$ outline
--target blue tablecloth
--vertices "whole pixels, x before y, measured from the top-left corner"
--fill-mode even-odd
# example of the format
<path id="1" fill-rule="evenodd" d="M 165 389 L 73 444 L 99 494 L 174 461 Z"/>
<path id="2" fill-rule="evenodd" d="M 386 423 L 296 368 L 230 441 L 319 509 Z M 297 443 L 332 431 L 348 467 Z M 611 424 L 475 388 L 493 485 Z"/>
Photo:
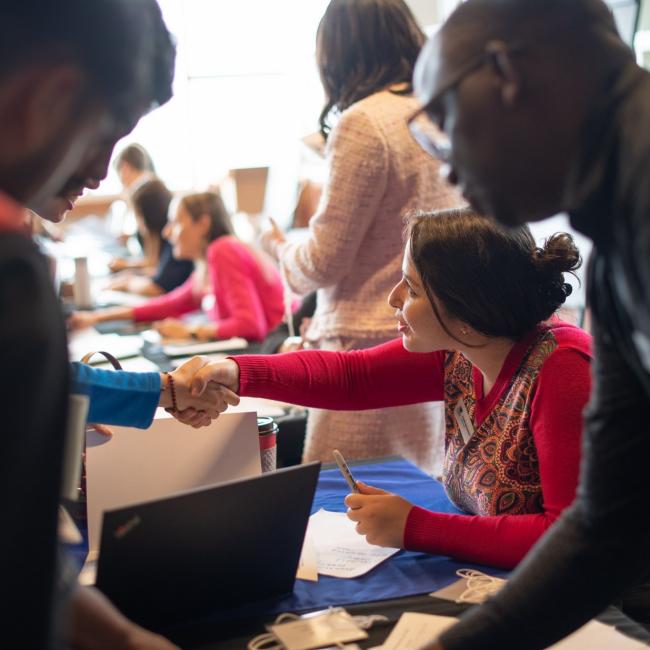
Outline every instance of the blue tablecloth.
<path id="1" fill-rule="evenodd" d="M 464 567 L 477 568 L 493 575 L 505 576 L 505 571 L 454 561 L 445 557 L 403 551 L 392 557 L 365 575 L 354 579 L 342 579 L 324 576 L 319 576 L 318 582 L 297 580 L 293 594 L 267 610 L 270 615 L 286 611 L 299 612 L 331 606 L 375 601 L 428 593 L 449 585 L 457 579 L 456 570 Z M 359 465 L 351 467 L 354 477 L 366 483 L 399 494 L 413 503 L 432 510 L 449 513 L 461 513 L 449 501 L 441 484 L 406 460 L 388 460 L 372 464 Z M 321 508 L 342 512 L 347 509 L 342 500 L 350 491 L 338 469 L 321 470 L 312 512 Z"/>
<path id="2" fill-rule="evenodd" d="M 294 591 L 291 595 L 279 601 L 257 603 L 218 613 L 211 617 L 214 621 L 240 619 L 259 616 L 273 617 L 281 612 L 303 612 L 327 607 L 331 605 L 346 605 L 391 599 L 429 593 L 455 582 L 457 569 L 465 567 L 477 568 L 493 575 L 507 575 L 504 571 L 452 560 L 446 557 L 404 551 L 393 556 L 365 575 L 354 579 L 341 579 L 320 575 L 317 582 L 296 580 Z M 463 514 L 449 502 L 441 484 L 407 461 L 400 459 L 389 459 L 372 463 L 352 465 L 353 476 L 366 483 L 398 494 L 415 504 L 435 511 Z M 347 509 L 343 500 L 350 490 L 338 469 L 323 469 L 320 474 L 313 505 L 312 513 L 322 509 L 343 512 Z M 85 555 L 85 545 L 81 545 L 74 555 Z"/>

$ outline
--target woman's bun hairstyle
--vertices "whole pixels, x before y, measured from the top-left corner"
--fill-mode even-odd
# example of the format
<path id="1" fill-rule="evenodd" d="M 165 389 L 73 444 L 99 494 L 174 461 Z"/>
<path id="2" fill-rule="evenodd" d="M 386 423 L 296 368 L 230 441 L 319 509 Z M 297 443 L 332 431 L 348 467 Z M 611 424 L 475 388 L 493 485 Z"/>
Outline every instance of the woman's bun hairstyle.
<path id="1" fill-rule="evenodd" d="M 573 273 L 581 266 L 582 260 L 578 249 L 572 237 L 567 233 L 560 232 L 554 234 L 547 239 L 543 247 L 535 249 L 533 258 L 539 277 L 538 293 L 540 298 L 540 313 L 548 313 L 547 318 L 561 306 L 572 292 L 572 286 L 564 281 L 564 273 Z"/>
<path id="2" fill-rule="evenodd" d="M 571 286 L 565 283 L 564 273 L 573 273 L 581 264 L 580 254 L 571 236 L 565 233 L 558 233 L 548 238 L 543 247 L 538 247 L 527 225 L 507 230 L 467 206 L 428 213 L 418 213 L 407 217 L 407 245 L 411 259 L 419 274 L 436 315 L 447 334 L 456 339 L 445 323 L 451 317 L 470 325 L 476 331 L 490 337 L 503 337 L 517 340 L 553 315 L 571 293 Z"/>

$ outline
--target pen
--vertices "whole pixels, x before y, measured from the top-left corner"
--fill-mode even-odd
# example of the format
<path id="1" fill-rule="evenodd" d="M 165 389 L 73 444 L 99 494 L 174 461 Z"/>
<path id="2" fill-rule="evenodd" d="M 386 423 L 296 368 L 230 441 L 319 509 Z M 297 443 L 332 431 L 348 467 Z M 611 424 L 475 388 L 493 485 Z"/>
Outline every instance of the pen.
<path id="1" fill-rule="evenodd" d="M 342 455 L 339 450 L 335 449 L 332 452 L 334 458 L 339 468 L 350 488 L 354 493 L 360 493 L 360 491 L 347 463 Z"/>

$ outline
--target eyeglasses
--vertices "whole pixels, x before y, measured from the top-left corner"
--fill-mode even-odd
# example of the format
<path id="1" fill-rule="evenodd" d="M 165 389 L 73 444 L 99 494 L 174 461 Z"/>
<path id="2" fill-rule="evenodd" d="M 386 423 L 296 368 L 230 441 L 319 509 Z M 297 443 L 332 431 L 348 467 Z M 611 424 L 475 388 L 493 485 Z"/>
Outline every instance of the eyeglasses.
<path id="1" fill-rule="evenodd" d="M 485 51 L 476 56 L 471 58 L 463 65 L 445 82 L 434 96 L 423 106 L 407 119 L 407 124 L 412 136 L 425 152 L 445 163 L 450 162 L 452 151 L 451 141 L 448 135 L 435 124 L 428 115 L 433 106 L 439 103 L 444 95 L 462 83 L 465 78 L 480 68 L 484 64 L 489 62 L 497 68 L 501 66 L 499 59 L 503 53 L 518 53 L 522 49 L 517 46 L 505 46 L 501 41 L 491 41 L 486 46 Z"/>

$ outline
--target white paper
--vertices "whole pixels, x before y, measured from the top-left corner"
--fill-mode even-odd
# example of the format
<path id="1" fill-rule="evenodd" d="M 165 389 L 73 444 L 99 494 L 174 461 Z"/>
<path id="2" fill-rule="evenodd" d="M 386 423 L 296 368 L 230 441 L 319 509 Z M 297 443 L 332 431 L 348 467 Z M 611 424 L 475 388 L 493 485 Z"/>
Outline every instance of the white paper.
<path id="1" fill-rule="evenodd" d="M 114 433 L 111 439 L 91 431 L 87 433 L 86 473 L 89 545 L 91 557 L 95 557 L 101 537 L 101 519 L 104 511 L 144 501 L 162 498 L 185 490 L 261 474 L 259 439 L 255 413 L 224 414 L 207 427 L 194 429 L 170 418 L 156 419 L 148 430 L 122 427 L 111 427 Z"/>
<path id="2" fill-rule="evenodd" d="M 187 356 L 246 349 L 248 347 L 248 343 L 244 338 L 234 337 L 229 339 L 224 340 L 200 342 L 171 344 L 163 342 L 163 351 L 166 355 L 171 357 L 178 356 Z"/>
<path id="3" fill-rule="evenodd" d="M 404 612 L 383 645 L 376 650 L 411 650 L 435 639 L 458 620 L 454 618 L 417 613 Z M 644 643 L 630 638 L 618 632 L 614 627 L 592 620 L 568 637 L 550 647 L 549 650 L 640 650 L 648 647 Z"/>
<path id="4" fill-rule="evenodd" d="M 318 581 L 318 557 L 316 548 L 312 537 L 308 529 L 305 535 L 298 567 L 296 574 L 296 578 L 311 581 Z"/>
<path id="5" fill-rule="evenodd" d="M 79 361 L 88 353 L 102 350 L 110 353 L 118 359 L 135 356 L 139 356 L 142 348 L 143 342 L 140 336 L 136 335 L 123 336 L 116 334 L 100 334 L 93 328 L 84 328 L 70 333 L 68 347 L 70 361 Z M 104 363 L 105 357 L 97 355 L 91 359 L 91 364 Z"/>
<path id="6" fill-rule="evenodd" d="M 404 612 L 382 646 L 379 646 L 379 650 L 413 650 L 436 638 L 445 630 L 457 622 L 457 618 L 409 612 Z"/>
<path id="7" fill-rule="evenodd" d="M 104 289 L 96 293 L 94 303 L 102 305 L 110 305 L 130 307 L 134 307 L 145 303 L 149 298 L 137 294 L 121 291 Z M 105 277 L 101 280 L 105 281 Z"/>
<path id="8" fill-rule="evenodd" d="M 68 399 L 69 404 L 65 435 L 64 456 L 63 464 L 61 493 L 63 497 L 75 501 L 79 498 L 78 491 L 81 477 L 82 457 L 84 446 L 86 422 L 90 401 L 87 395 L 71 394 Z"/>
<path id="9" fill-rule="evenodd" d="M 370 545 L 363 536 L 358 534 L 355 529 L 356 524 L 349 519 L 345 513 L 331 512 L 321 509 L 310 517 L 308 528 L 308 535 L 312 537 L 318 558 L 318 574 L 342 578 L 354 578 L 365 574 L 391 556 L 397 553 L 400 549 L 388 548 Z"/>
<path id="10" fill-rule="evenodd" d="M 649 647 L 644 643 L 626 636 L 617 631 L 614 627 L 607 625 L 595 620 L 593 620 L 569 636 L 554 645 L 550 646 L 550 650 L 638 650 Z"/>

